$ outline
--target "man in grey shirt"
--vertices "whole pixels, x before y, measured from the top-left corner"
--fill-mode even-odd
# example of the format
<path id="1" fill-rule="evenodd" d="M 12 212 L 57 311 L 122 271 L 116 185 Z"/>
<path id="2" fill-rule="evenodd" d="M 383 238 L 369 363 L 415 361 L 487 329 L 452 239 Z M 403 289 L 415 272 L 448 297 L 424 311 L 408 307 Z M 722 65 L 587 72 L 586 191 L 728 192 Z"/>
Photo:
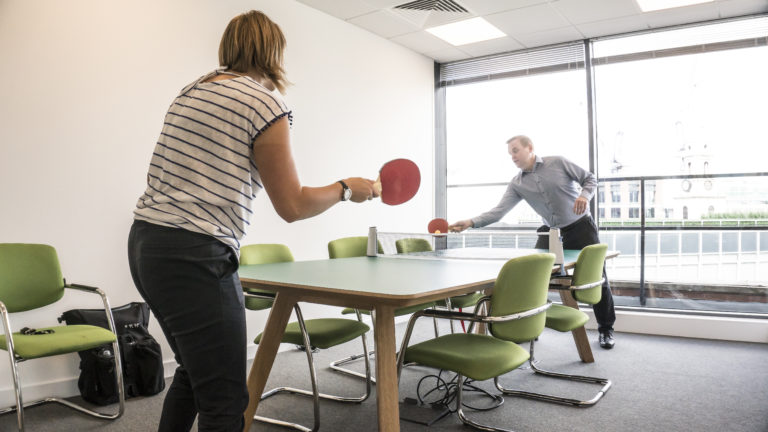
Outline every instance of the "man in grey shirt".
<path id="1" fill-rule="evenodd" d="M 564 249 L 581 249 L 586 246 L 600 242 L 596 225 L 590 213 L 588 203 L 595 193 L 597 185 L 596 176 L 561 156 L 540 157 L 534 154 L 532 141 L 527 136 L 519 135 L 507 140 L 508 150 L 514 163 L 521 171 L 511 180 L 503 197 L 496 207 L 474 218 L 456 222 L 449 226 L 449 231 L 459 232 L 471 227 L 478 228 L 498 221 L 523 199 L 542 217 L 544 224 L 538 231 L 547 231 L 552 227 L 561 229 Z M 614 347 L 613 325 L 615 321 L 614 303 L 607 276 L 604 272 L 601 301 L 593 306 L 599 333 L 599 343 L 602 348 L 609 349 Z M 540 235 L 535 248 L 548 249 L 548 237 Z"/>

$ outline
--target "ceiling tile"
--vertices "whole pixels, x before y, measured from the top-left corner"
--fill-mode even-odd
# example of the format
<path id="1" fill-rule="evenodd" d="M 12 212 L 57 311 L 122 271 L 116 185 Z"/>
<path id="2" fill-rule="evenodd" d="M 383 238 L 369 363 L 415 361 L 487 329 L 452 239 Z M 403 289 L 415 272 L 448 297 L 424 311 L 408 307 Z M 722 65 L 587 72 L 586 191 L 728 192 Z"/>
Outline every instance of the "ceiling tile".
<path id="1" fill-rule="evenodd" d="M 410 33 L 421 29 L 387 10 L 381 10 L 349 19 L 348 22 L 368 30 L 385 38 L 389 38 L 400 35 Z"/>
<path id="2" fill-rule="evenodd" d="M 525 34 L 568 26 L 569 24 L 561 15 L 548 4 L 542 4 L 486 16 L 484 18 L 503 32 L 509 36 L 515 36 L 519 34 Z"/>
<path id="3" fill-rule="evenodd" d="M 626 17 L 581 24 L 575 26 L 586 38 L 590 38 L 631 32 L 645 30 L 649 29 L 646 19 L 644 15 L 635 15 Z"/>
<path id="4" fill-rule="evenodd" d="M 418 31 L 416 32 L 390 38 L 390 40 L 421 53 L 432 52 L 436 52 L 449 49 L 454 46 L 436 37 L 425 31 Z"/>
<path id="5" fill-rule="evenodd" d="M 464 45 L 457 47 L 461 51 L 471 55 L 471 57 L 477 57 L 511 51 L 519 50 L 525 48 L 524 46 L 514 39 L 507 37 L 503 37 L 485 41 Z"/>
<path id="6" fill-rule="evenodd" d="M 460 4 L 470 11 L 479 16 L 488 15 L 539 4 L 547 3 L 547 0 L 455 0 Z"/>
<path id="7" fill-rule="evenodd" d="M 725 1 L 719 1 L 718 4 L 721 18 L 733 17 L 751 14 L 764 13 L 768 13 L 768 0 L 727 0 Z"/>
<path id="8" fill-rule="evenodd" d="M 353 17 L 374 11 L 378 9 L 377 7 L 373 6 L 359 0 L 296 0 L 301 3 L 336 17 L 346 20 Z"/>
<path id="9" fill-rule="evenodd" d="M 427 52 L 423 54 L 435 60 L 440 63 L 443 63 L 455 61 L 468 59 L 472 57 L 470 54 L 465 53 L 458 49 L 454 48 L 449 49 L 436 51 L 437 52 Z"/>
<path id="10" fill-rule="evenodd" d="M 366 3 L 378 9 L 386 9 L 403 4 L 410 2 L 412 0 L 361 0 L 361 2 Z"/>
<path id="11" fill-rule="evenodd" d="M 521 35 L 516 35 L 513 37 L 526 47 L 536 47 L 560 43 L 580 40 L 584 38 L 579 31 L 573 26 L 566 27 Z"/>
<path id="12" fill-rule="evenodd" d="M 692 23 L 709 20 L 719 19 L 719 6 L 715 3 L 706 3 L 702 4 L 644 13 L 647 22 L 653 28 L 658 28 L 688 23 Z"/>
<path id="13" fill-rule="evenodd" d="M 634 0 L 559 0 L 551 4 L 557 10 L 572 24 L 579 24 L 589 22 L 600 21 L 642 13 Z"/>

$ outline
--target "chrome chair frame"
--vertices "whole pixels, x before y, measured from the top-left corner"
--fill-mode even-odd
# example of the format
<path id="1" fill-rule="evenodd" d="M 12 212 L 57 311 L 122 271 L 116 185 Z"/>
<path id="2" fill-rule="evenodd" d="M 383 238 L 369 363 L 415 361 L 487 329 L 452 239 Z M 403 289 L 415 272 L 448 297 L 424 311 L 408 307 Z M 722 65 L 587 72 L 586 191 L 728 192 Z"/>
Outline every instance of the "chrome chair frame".
<path id="1" fill-rule="evenodd" d="M 422 316 L 444 319 L 470 321 L 469 334 L 473 331 L 475 323 L 491 324 L 516 320 L 534 316 L 545 312 L 552 304 L 550 300 L 542 306 L 513 314 L 504 316 L 494 316 L 480 315 L 483 311 L 482 304 L 491 300 L 491 296 L 483 296 L 477 303 L 473 313 L 428 309 L 416 312 L 412 315 L 405 333 L 397 359 L 397 375 L 399 383 L 406 350 L 411 337 L 415 323 Z M 509 429 L 504 429 L 482 424 L 468 418 L 463 410 L 462 390 L 464 378 L 461 374 L 457 374 L 456 412 L 462 423 L 480 430 L 495 432 L 514 432 Z M 490 305 L 486 308 L 490 311 Z"/>
<path id="2" fill-rule="evenodd" d="M 498 377 L 494 379 L 494 383 L 497 389 L 506 395 L 515 396 L 580 407 L 586 407 L 595 405 L 607 392 L 612 387 L 612 381 L 606 378 L 569 374 L 546 370 L 536 367 L 537 362 L 534 357 L 534 344 L 535 340 L 531 340 L 529 350 L 530 357 L 529 362 L 531 368 L 535 374 L 573 381 L 602 385 L 602 387 L 595 396 L 587 400 L 582 400 L 553 395 L 506 388 L 501 385 Z M 570 276 L 559 276 L 551 280 L 550 287 L 554 289 L 567 289 L 573 291 L 587 289 L 602 285 L 605 279 L 603 278 L 598 281 L 587 284 L 576 286 L 567 285 L 571 278 Z"/>
<path id="3" fill-rule="evenodd" d="M 366 362 L 370 362 L 370 357 L 375 355 L 375 350 L 369 350 L 367 356 L 363 353 L 356 354 L 334 361 L 329 364 L 329 368 L 340 373 L 359 378 L 370 379 L 372 383 L 376 384 L 376 379 L 373 375 L 369 378 L 365 374 L 349 369 L 341 367 L 339 366 L 347 364 L 364 357 Z M 439 333 L 437 321 L 433 319 L 434 330 L 435 336 L 438 337 Z M 358 319 L 362 322 L 361 313 L 356 309 L 356 314 L 358 315 Z M 374 327 L 375 325 L 375 318 L 372 313 L 371 317 Z M 453 321 L 451 321 L 451 331 L 453 334 Z M 450 308 L 450 299 L 446 299 L 446 301 Z"/>
<path id="4" fill-rule="evenodd" d="M 90 409 L 58 397 L 49 397 L 24 404 L 17 365 L 27 360 L 15 354 L 13 335 L 10 324 L 9 313 L 4 303 L 0 301 L 0 314 L 4 328 L 14 384 L 16 405 L 0 410 L 0 415 L 8 414 L 16 410 L 18 430 L 24 432 L 24 409 L 48 403 L 56 403 L 80 412 L 100 419 L 113 420 L 121 417 L 125 409 L 125 397 L 123 381 L 121 358 L 118 338 L 112 344 L 115 365 L 119 407 L 116 413 L 106 413 Z M 103 303 L 110 329 L 116 336 L 117 334 L 108 298 L 100 288 L 77 284 L 68 284 L 65 280 L 64 288 L 100 295 Z"/>
<path id="5" fill-rule="evenodd" d="M 357 397 L 347 397 L 327 394 L 319 392 L 317 378 L 312 349 L 302 312 L 298 304 L 295 304 L 294 310 L 304 343 L 304 351 L 306 352 L 312 388 L 312 391 L 284 386 L 274 388 L 262 393 L 261 401 L 280 393 L 298 394 L 313 397 L 314 422 L 312 430 L 299 424 L 262 416 L 255 415 L 254 420 L 294 429 L 304 432 L 316 432 L 320 427 L 320 411 L 319 402 L 320 398 L 339 402 L 352 403 L 361 403 L 370 397 L 372 386 L 371 369 L 369 359 L 365 358 L 365 375 L 360 374 L 366 381 L 366 389 L 364 395 Z M 274 295 L 251 293 L 244 290 L 244 296 L 254 298 L 270 300 L 274 300 Z M 364 333 L 361 337 L 364 352 L 368 352 L 366 337 Z M 362 321 L 360 313 L 357 312 L 358 320 Z"/>

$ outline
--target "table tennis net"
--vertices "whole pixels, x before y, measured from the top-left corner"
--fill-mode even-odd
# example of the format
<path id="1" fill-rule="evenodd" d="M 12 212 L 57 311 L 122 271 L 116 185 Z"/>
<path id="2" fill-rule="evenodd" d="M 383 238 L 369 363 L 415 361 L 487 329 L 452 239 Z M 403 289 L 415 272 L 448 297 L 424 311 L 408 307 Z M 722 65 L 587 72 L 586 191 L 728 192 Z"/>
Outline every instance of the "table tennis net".
<path id="1" fill-rule="evenodd" d="M 527 249 L 534 248 L 538 237 L 536 230 L 472 230 L 459 233 L 454 233 L 434 235 L 427 233 L 418 233 L 378 231 L 378 239 L 386 256 L 397 254 L 396 241 L 400 239 L 413 238 L 426 239 L 431 245 L 433 250 L 467 248 L 523 248 Z"/>

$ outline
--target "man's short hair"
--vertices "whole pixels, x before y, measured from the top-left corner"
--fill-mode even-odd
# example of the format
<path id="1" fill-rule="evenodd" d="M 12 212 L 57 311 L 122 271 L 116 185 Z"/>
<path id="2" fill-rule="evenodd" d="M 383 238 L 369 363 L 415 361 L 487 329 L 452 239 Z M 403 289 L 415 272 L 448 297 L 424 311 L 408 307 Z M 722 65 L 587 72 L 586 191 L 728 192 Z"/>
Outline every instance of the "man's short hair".
<path id="1" fill-rule="evenodd" d="M 511 143 L 512 141 L 519 140 L 521 145 L 528 147 L 532 147 L 532 142 L 530 138 L 524 135 L 517 135 L 507 140 L 507 144 Z"/>

